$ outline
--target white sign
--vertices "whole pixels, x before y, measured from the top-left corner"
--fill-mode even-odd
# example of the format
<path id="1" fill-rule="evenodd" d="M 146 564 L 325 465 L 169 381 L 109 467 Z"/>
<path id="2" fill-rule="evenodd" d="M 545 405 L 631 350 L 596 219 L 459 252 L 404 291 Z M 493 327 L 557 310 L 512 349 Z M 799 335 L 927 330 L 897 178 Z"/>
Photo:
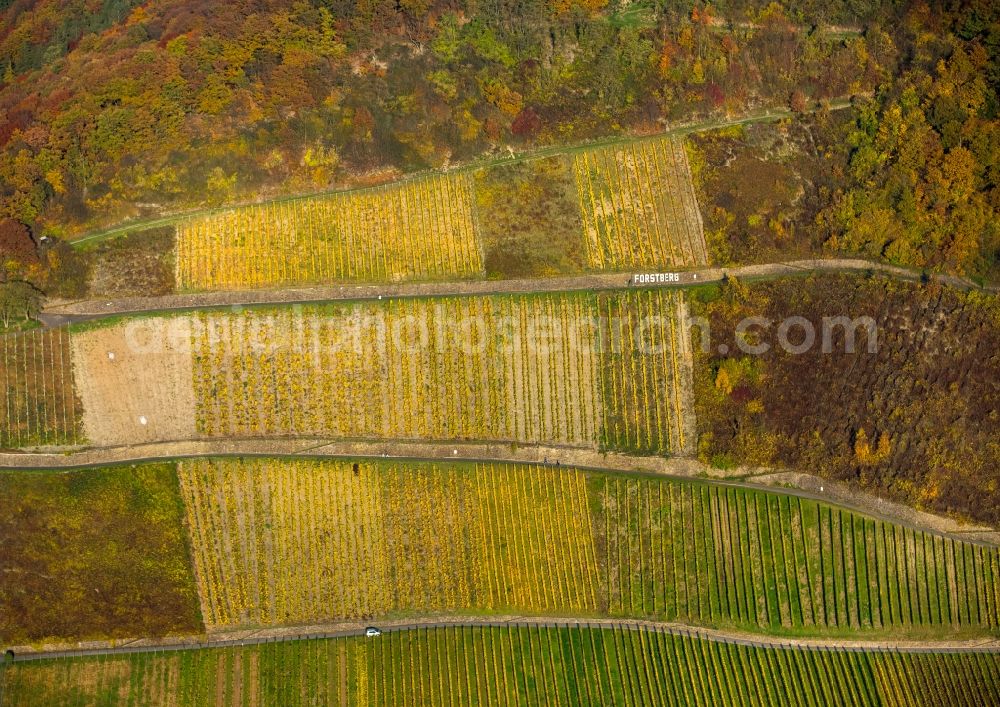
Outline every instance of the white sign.
<path id="1" fill-rule="evenodd" d="M 633 284 L 651 284 L 676 283 L 680 283 L 680 273 L 672 272 L 668 273 L 638 273 L 633 276 Z"/>

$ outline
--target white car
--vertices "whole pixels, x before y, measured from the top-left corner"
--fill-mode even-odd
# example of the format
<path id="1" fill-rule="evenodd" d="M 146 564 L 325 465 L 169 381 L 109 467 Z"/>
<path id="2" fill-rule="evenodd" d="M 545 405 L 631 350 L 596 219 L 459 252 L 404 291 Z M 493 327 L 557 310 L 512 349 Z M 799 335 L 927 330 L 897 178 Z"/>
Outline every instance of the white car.
<path id="1" fill-rule="evenodd" d="M 369 627 L 365 629 L 365 637 L 376 637 L 382 635 L 382 631 L 375 627 Z"/>

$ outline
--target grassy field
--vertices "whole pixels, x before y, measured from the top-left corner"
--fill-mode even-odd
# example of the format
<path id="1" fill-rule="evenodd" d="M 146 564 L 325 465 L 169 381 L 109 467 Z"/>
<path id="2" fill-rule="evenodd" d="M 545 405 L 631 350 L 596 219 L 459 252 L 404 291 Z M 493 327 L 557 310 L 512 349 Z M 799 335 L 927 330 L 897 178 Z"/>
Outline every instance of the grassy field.
<path id="1" fill-rule="evenodd" d="M 636 268 L 684 267 L 708 264 L 701 223 L 684 146 L 677 138 L 644 139 L 559 153 L 522 161 L 418 178 L 368 189 L 223 209 L 177 221 L 176 282 L 180 290 L 238 289 L 347 281 L 383 282 L 492 276 L 511 277 Z"/>
<path id="2" fill-rule="evenodd" d="M 930 654 L 752 647 L 656 631 L 623 627 L 484 626 L 416 629 L 388 632 L 375 640 L 356 637 L 279 642 L 260 645 L 15 663 L 1 673 L 0 705 L 312 705 L 519 704 L 576 705 L 929 705 L 985 705 L 1000 702 L 1000 656 L 994 653 Z"/>
<path id="3" fill-rule="evenodd" d="M 7 471 L 0 473 L 0 619 L 0 643 L 17 644 L 50 638 L 73 639 L 188 633 L 202 631 L 197 596 L 182 519 L 184 514 L 174 464 L 152 464 L 67 472 Z"/>
<path id="4" fill-rule="evenodd" d="M 216 459 L 182 463 L 180 472 L 205 622 L 214 627 L 338 620 L 444 612 L 519 613 L 647 618 L 786 635 L 845 635 L 850 631 L 881 635 L 996 635 L 1000 616 L 1000 551 L 875 520 L 823 503 L 782 494 L 708 484 L 536 466 L 372 461 Z"/>
<path id="5" fill-rule="evenodd" d="M 71 363 L 70 338 L 65 329 L 11 333 L 0 336 L 0 383 L 4 397 L 0 404 L 0 447 L 22 447 L 38 445 L 73 444 L 80 440 L 80 403 L 74 390 Z"/>

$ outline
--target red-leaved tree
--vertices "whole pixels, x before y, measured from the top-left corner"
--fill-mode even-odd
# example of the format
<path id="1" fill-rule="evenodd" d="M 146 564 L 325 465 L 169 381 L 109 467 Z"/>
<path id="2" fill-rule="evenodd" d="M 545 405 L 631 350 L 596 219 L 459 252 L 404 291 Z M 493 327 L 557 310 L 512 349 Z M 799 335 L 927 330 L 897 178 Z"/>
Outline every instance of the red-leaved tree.
<path id="1" fill-rule="evenodd" d="M 0 262 L 14 261 L 25 265 L 36 264 L 40 263 L 37 247 L 29 228 L 24 224 L 12 218 L 0 219 Z"/>

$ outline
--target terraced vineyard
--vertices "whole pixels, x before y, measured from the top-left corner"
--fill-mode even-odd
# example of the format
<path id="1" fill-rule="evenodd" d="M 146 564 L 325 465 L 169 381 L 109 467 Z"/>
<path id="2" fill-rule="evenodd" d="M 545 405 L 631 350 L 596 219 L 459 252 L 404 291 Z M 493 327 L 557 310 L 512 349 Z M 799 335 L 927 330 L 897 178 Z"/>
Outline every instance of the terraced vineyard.
<path id="1" fill-rule="evenodd" d="M 462 277 L 482 271 L 482 258 L 474 232 L 470 178 L 467 174 L 434 176 L 362 191 L 239 207 L 184 221 L 178 227 L 177 281 L 182 289 L 235 289 L 345 280 L 387 281 Z"/>
<path id="2" fill-rule="evenodd" d="M 687 321 L 686 305 L 682 297 L 665 290 L 640 290 L 628 292 L 605 293 L 598 296 L 599 319 L 603 325 L 602 390 L 605 403 L 603 447 L 664 455 L 693 450 L 694 439 L 691 391 L 692 361 L 688 332 L 683 323 Z"/>
<path id="3" fill-rule="evenodd" d="M 551 157 L 435 175 L 367 189 L 224 209 L 183 220 L 177 227 L 176 283 L 180 290 L 218 290 L 351 281 L 379 282 L 465 278 L 512 274 L 545 275 L 579 271 L 582 265 L 593 271 L 706 265 L 708 260 L 700 216 L 683 143 L 675 139 L 661 137 L 563 153 Z M 533 182 L 529 172 L 538 166 L 546 179 Z"/>
<path id="4" fill-rule="evenodd" d="M 383 304 L 199 314 L 192 319 L 196 413 L 199 433 L 212 436 L 327 435 L 339 437 L 512 440 L 593 446 L 598 439 L 602 412 L 598 387 L 597 334 L 590 319 L 591 301 L 583 295 L 555 295 L 523 297 L 481 297 L 391 301 Z"/>
<path id="5" fill-rule="evenodd" d="M 686 311 L 681 295 L 661 290 L 598 294 L 568 293 L 406 299 L 340 304 L 259 308 L 128 319 L 12 337 L 6 341 L 6 399 L 0 429 L 9 447 L 89 441 L 95 447 L 225 437 L 314 437 L 382 439 L 473 440 L 552 444 L 666 454 L 691 452 L 690 352 L 682 325 Z"/>
<path id="6" fill-rule="evenodd" d="M 829 704 L 935 706 L 946 704 L 977 706 L 1000 703 L 1000 656 L 994 653 L 945 654 L 847 651 L 750 646 L 658 631 L 619 626 L 607 627 L 474 626 L 392 631 L 375 640 L 355 637 L 278 642 L 259 645 L 14 663 L 1 673 L 0 705 L 101 704 L 201 705 L 318 704 L 399 705 L 423 704 L 674 705 L 825 705 Z"/>
<path id="7" fill-rule="evenodd" d="M 208 625 L 271 624 L 394 615 L 403 612 L 482 611 L 642 617 L 776 633 L 827 634 L 846 628 L 926 636 L 931 630 L 977 635 L 996 633 L 1000 622 L 1000 553 L 997 548 L 970 544 L 871 519 L 822 503 L 781 494 L 699 483 L 529 466 L 283 460 L 249 461 L 221 459 L 182 463 L 180 471 L 205 621 Z"/>
<path id="8" fill-rule="evenodd" d="M 1 356 L 0 381 L 3 391 L 3 400 L 0 404 L 0 447 L 20 447 L 40 445 L 73 444 L 80 440 L 80 404 L 74 391 L 69 336 L 64 329 L 46 329 L 0 335 Z"/>
<path id="9" fill-rule="evenodd" d="M 263 624 L 361 618 L 404 612 L 470 610 L 547 612 L 565 610 L 594 614 L 596 566 L 583 477 L 550 469 L 503 465 L 406 465 L 318 461 L 207 460 L 180 463 L 179 470 L 206 625 Z"/>
<path id="10" fill-rule="evenodd" d="M 574 158 L 574 168 L 585 227 L 585 240 L 589 265 L 596 269 L 622 269 L 663 266 L 677 267 L 705 265 L 708 261 L 697 202 L 691 182 L 690 170 L 682 142 L 675 139 L 663 139 L 639 141 L 579 152 Z"/>
<path id="11" fill-rule="evenodd" d="M 1000 555 L 997 548 L 970 544 L 880 521 L 829 505 L 788 495 L 714 485 L 594 476 L 590 482 L 597 512 L 594 522 L 598 552 L 605 559 L 607 608 L 612 615 L 653 616 L 696 623 L 732 624 L 754 629 L 811 631 L 840 628 L 917 630 L 931 626 L 977 627 L 995 632 L 1000 623 Z"/>
<path id="12" fill-rule="evenodd" d="M 688 406 L 690 371 L 680 330 L 681 297 L 667 292 L 602 295 L 600 311 L 593 296 L 567 294 L 401 300 L 383 304 L 200 314 L 192 320 L 197 431 L 208 436 L 321 435 L 344 437 L 516 440 L 668 453 L 685 452 L 692 439 L 681 420 Z M 615 331 L 601 331 L 597 314 L 622 318 L 602 320 Z M 651 317 L 639 328 L 635 319 L 638 314 Z"/>

